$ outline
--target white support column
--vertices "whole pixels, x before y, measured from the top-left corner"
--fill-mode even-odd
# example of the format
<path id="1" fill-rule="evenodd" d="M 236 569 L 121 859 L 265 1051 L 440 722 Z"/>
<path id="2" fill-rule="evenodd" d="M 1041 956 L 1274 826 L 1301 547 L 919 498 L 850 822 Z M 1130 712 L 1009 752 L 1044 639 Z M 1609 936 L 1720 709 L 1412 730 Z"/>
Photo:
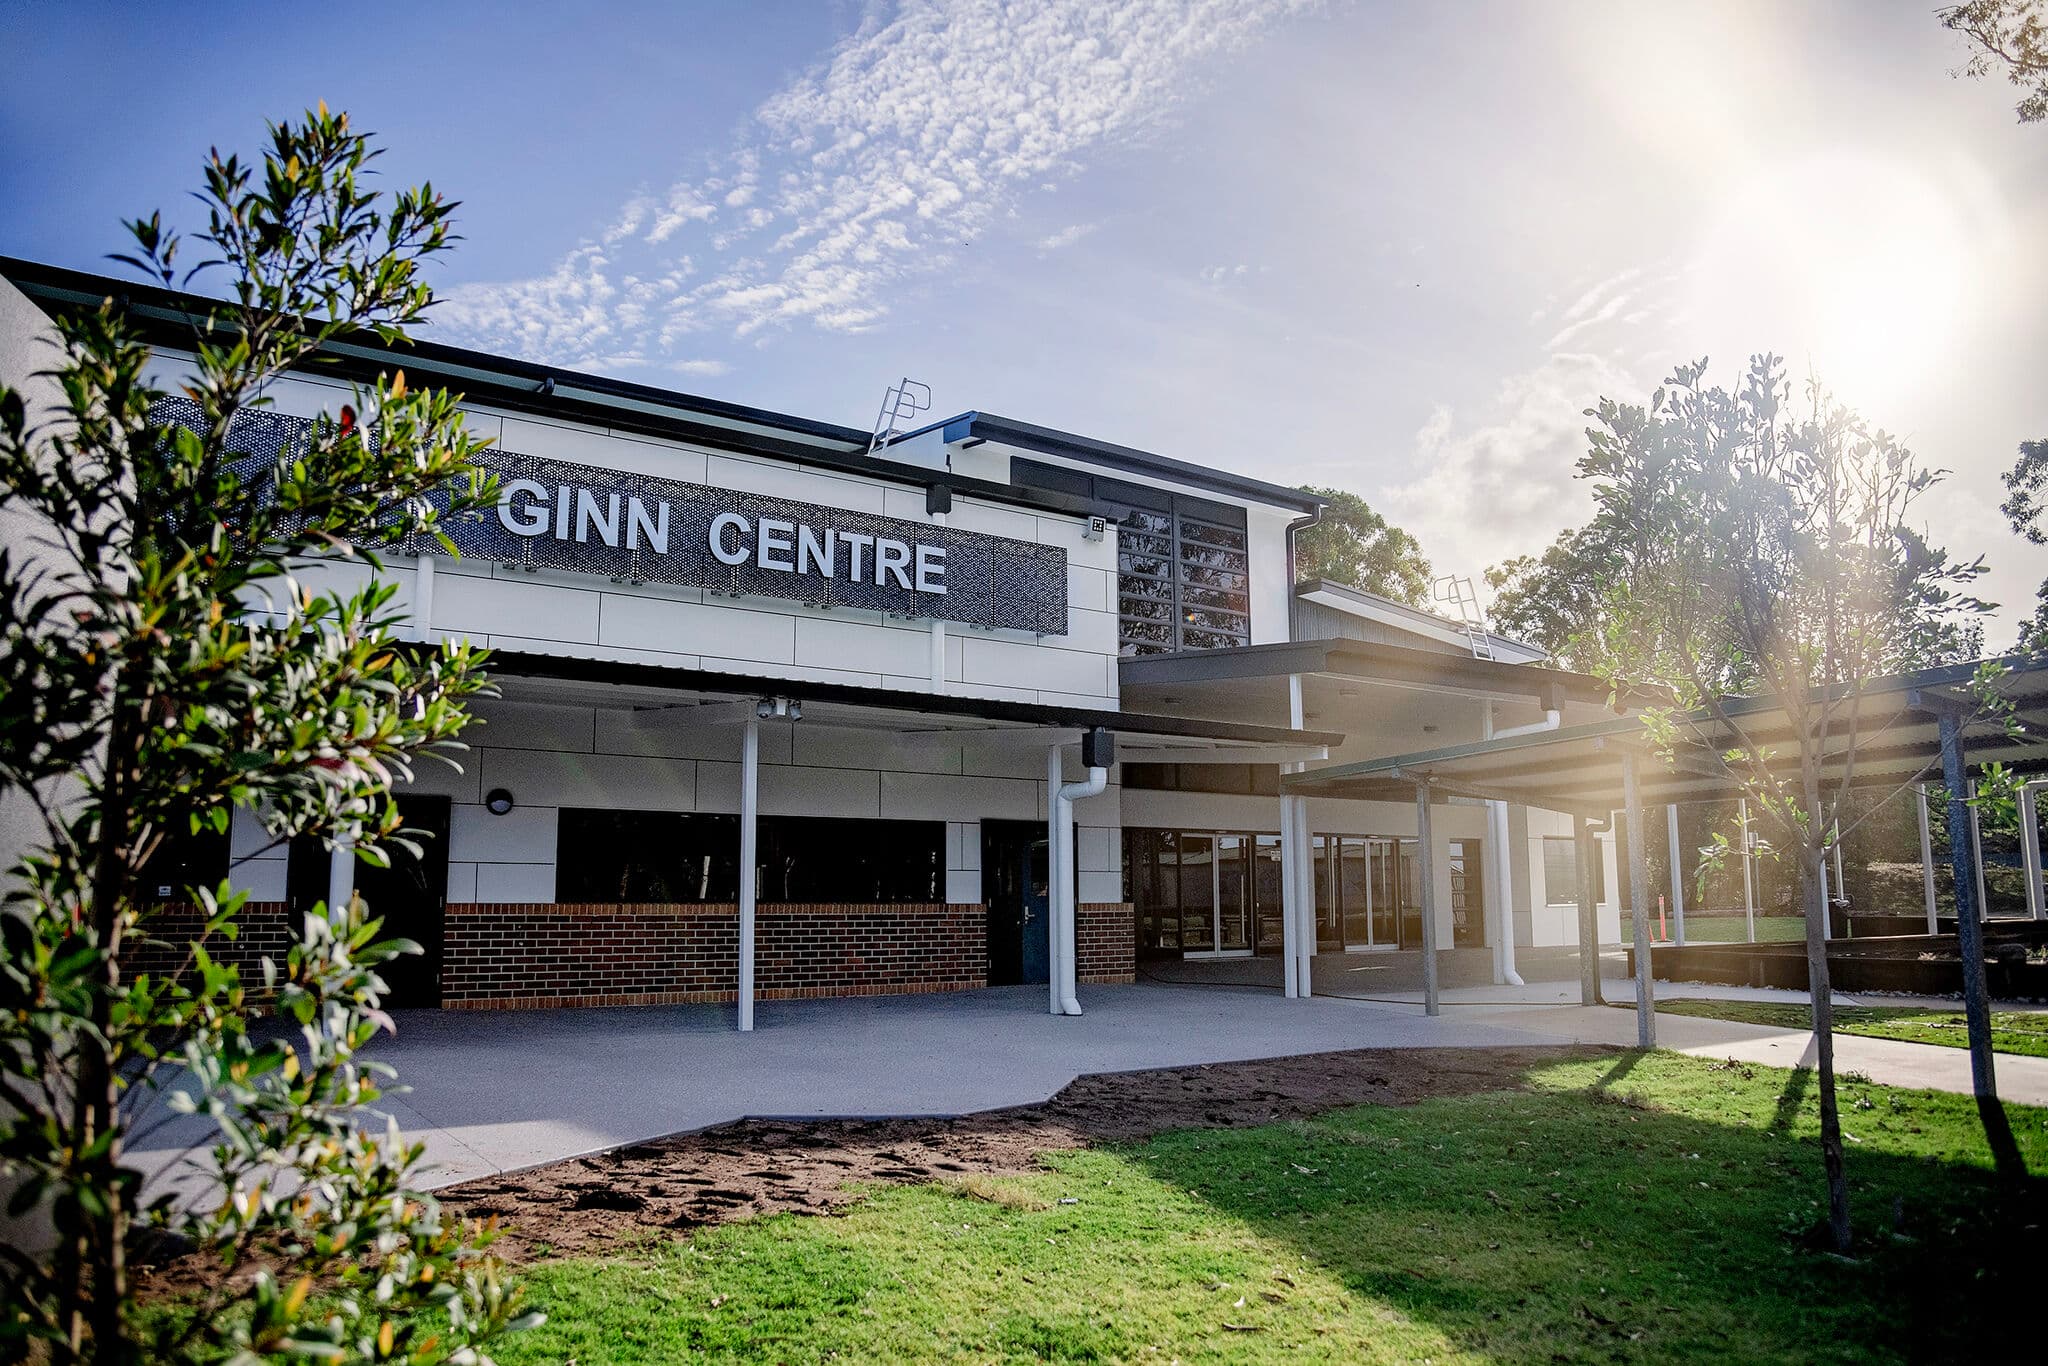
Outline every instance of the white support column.
<path id="1" fill-rule="evenodd" d="M 326 902 L 328 919 L 332 923 L 340 924 L 353 897 L 356 859 L 355 852 L 356 838 L 353 829 L 348 833 L 337 836 L 330 854 L 329 882 Z"/>
<path id="2" fill-rule="evenodd" d="M 744 1032 L 754 1029 L 755 963 L 755 923 L 757 891 L 759 720 L 751 717 L 744 722 L 741 767 L 739 901 L 737 1028 Z"/>
<path id="3" fill-rule="evenodd" d="M 1974 802 L 1978 792 L 1978 784 L 1973 778 L 1969 784 L 1969 793 L 1972 800 L 1969 806 L 1969 833 L 1976 876 L 1977 901 L 1976 905 L 1977 915 L 1980 920 L 1989 919 L 1988 904 L 1982 851 L 1981 828 L 1978 806 Z"/>
<path id="4" fill-rule="evenodd" d="M 2022 866 L 2026 884 L 2028 915 L 2035 920 L 2048 919 L 2048 905 L 2044 905 L 2043 860 L 2039 829 L 2037 795 L 2041 784 L 2029 782 L 2022 786 L 2019 803 L 2021 827 Z"/>
<path id="5" fill-rule="evenodd" d="M 1310 880 L 1304 875 L 1300 862 L 1308 846 L 1305 829 L 1306 801 L 1292 796 L 1281 797 L 1281 846 L 1282 850 L 1284 982 L 1288 998 L 1304 998 L 1312 995 L 1310 955 L 1313 947 L 1313 901 Z M 1288 675 L 1289 721 L 1291 729 L 1300 730 L 1305 722 L 1305 707 L 1300 674 Z M 1282 772 L 1297 772 L 1300 764 L 1285 765 Z M 1304 908 L 1304 892 L 1311 892 L 1310 900 Z"/>
<path id="6" fill-rule="evenodd" d="M 1648 884 L 1644 824 L 1636 755 L 1633 749 L 1624 749 L 1622 757 L 1626 827 L 1629 845 L 1629 859 L 1626 874 L 1631 906 L 1632 936 L 1635 953 L 1636 1006 L 1640 1047 L 1647 1049 L 1655 1047 L 1654 985 L 1647 912 Z"/>
<path id="7" fill-rule="evenodd" d="M 1754 877 L 1754 855 L 1747 802 L 1744 797 L 1739 803 L 1739 815 L 1741 839 L 1746 933 L 1746 942 L 1755 943 L 1755 928 L 1756 904 Z"/>
<path id="8" fill-rule="evenodd" d="M 1294 826 L 1297 849 L 1296 867 L 1297 897 L 1299 908 L 1298 942 L 1301 947 L 1297 979 L 1301 997 L 1313 997 L 1313 964 L 1317 949 L 1317 937 L 1313 842 L 1307 798 L 1297 796 L 1291 799 L 1295 806 Z"/>
<path id="9" fill-rule="evenodd" d="M 1685 918 L 1684 877 L 1677 804 L 1667 804 L 1667 842 L 1672 898 L 1674 942 L 1682 947 L 1685 943 Z"/>
<path id="10" fill-rule="evenodd" d="M 1437 950 L 1438 940 L 1437 920 L 1439 907 L 1435 877 L 1436 858 L 1430 789 L 1427 783 L 1419 781 L 1416 785 L 1418 875 L 1422 894 L 1422 957 L 1425 1015 L 1434 1017 L 1440 1014 Z"/>
<path id="11" fill-rule="evenodd" d="M 1048 906 L 1047 910 L 1049 1013 L 1055 1016 L 1064 1015 L 1060 966 L 1063 961 L 1063 927 L 1061 914 L 1063 873 L 1058 863 L 1061 847 L 1060 832 L 1059 791 L 1064 781 L 1062 750 L 1059 745 L 1048 746 L 1046 796 L 1048 854 Z"/>
<path id="12" fill-rule="evenodd" d="M 1299 978 L 1301 962 L 1299 950 L 1299 894 L 1296 876 L 1294 828 L 1295 806 L 1292 797 L 1282 796 L 1279 802 L 1281 866 L 1283 989 L 1285 999 L 1295 999 L 1300 995 Z"/>
<path id="13" fill-rule="evenodd" d="M 1838 822 L 1831 831 L 1831 853 L 1833 869 L 1833 886 L 1835 896 L 1846 902 L 1847 898 L 1840 839 L 1842 834 Z M 1841 928 L 1845 936 L 1849 933 L 1847 925 Z M 1829 909 L 1830 926 L 1832 924 L 1832 905 Z"/>
<path id="14" fill-rule="evenodd" d="M 1936 874 L 1931 837 L 1929 800 L 1927 783 L 1916 784 L 1916 798 L 1927 931 L 1931 935 L 1939 933 L 1938 919 Z"/>

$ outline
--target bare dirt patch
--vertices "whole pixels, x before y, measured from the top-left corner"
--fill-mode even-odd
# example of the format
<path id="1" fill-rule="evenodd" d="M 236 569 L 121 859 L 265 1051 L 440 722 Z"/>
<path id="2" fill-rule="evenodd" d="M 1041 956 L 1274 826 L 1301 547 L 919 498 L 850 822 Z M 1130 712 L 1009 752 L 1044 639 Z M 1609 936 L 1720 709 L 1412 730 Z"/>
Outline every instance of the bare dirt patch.
<path id="1" fill-rule="evenodd" d="M 949 1119 L 748 1121 L 447 1188 L 438 1194 L 451 1213 L 467 1217 L 497 1216 L 508 1233 L 495 1249 L 512 1261 L 540 1255 L 586 1253 L 776 1211 L 826 1213 L 861 1197 L 860 1185 L 934 1182 L 1032 1171 L 1040 1153 L 1138 1138 L 1173 1129 L 1245 1126 L 1297 1118 L 1356 1103 L 1404 1105 L 1435 1097 L 1518 1088 L 1530 1067 L 1600 1050 L 1576 1048 L 1367 1050 L 1082 1077 L 1047 1102 Z"/>

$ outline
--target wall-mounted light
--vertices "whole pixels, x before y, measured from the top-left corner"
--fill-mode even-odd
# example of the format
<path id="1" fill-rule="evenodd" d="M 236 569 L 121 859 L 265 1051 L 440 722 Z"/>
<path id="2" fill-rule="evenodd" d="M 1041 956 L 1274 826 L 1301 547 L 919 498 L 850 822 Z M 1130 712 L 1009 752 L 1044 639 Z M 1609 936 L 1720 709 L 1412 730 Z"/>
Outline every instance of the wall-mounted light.
<path id="1" fill-rule="evenodd" d="M 493 815 L 504 815 L 513 810 L 516 804 L 512 793 L 508 789 L 498 788 L 488 792 L 485 797 L 485 806 Z"/>

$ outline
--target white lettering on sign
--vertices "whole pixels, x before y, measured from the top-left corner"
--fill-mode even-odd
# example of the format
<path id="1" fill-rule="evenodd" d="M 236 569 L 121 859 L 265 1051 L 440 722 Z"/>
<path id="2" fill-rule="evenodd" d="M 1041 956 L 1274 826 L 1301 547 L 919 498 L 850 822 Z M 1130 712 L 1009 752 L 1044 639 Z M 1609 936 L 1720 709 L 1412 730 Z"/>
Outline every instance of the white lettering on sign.
<path id="1" fill-rule="evenodd" d="M 565 541 L 572 539 L 586 543 L 593 533 L 606 546 L 626 548 L 633 551 L 644 546 L 655 554 L 668 555 L 670 509 L 666 500 L 657 501 L 652 511 L 639 496 L 627 496 L 622 509 L 619 493 L 607 492 L 602 503 L 588 490 L 559 486 L 555 492 L 551 517 L 548 489 L 531 479 L 514 479 L 501 483 L 497 513 L 501 524 L 516 536 L 535 537 L 549 534 L 551 525 L 554 539 Z"/>
<path id="2" fill-rule="evenodd" d="M 717 562 L 731 567 L 750 563 L 764 570 L 904 588 L 933 595 L 946 595 L 946 547 L 830 528 L 819 529 L 801 522 L 763 516 L 756 524 L 740 513 L 723 512 L 710 519 L 707 549 Z M 563 485 L 551 489 L 529 478 L 503 480 L 496 515 L 507 532 L 529 538 L 552 535 L 553 539 L 669 554 L 671 505 L 665 500 L 645 501 L 638 496 Z"/>
<path id="3" fill-rule="evenodd" d="M 808 525 L 775 518 L 764 518 L 752 525 L 742 514 L 727 512 L 712 518 L 708 534 L 708 551 L 721 563 L 734 566 L 751 562 L 759 568 L 794 574 L 814 573 L 827 578 L 838 577 L 840 547 L 846 548 L 847 579 L 859 581 L 872 572 L 872 583 L 880 587 L 892 582 L 909 591 L 915 574 L 915 591 L 945 595 L 946 548 L 830 528 L 820 533 Z"/>

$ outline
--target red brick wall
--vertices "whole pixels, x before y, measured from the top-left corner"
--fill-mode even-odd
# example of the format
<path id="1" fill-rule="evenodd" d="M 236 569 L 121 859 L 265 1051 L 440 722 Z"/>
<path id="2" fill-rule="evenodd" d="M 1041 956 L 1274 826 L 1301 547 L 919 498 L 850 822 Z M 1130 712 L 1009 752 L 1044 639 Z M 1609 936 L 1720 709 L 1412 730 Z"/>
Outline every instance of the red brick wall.
<path id="1" fill-rule="evenodd" d="M 160 902 L 144 916 L 139 932 L 129 939 L 123 957 L 123 975 L 130 980 L 145 972 L 159 977 L 180 972 L 186 964 L 192 943 L 201 939 L 205 921 L 199 909 L 189 902 Z M 282 963 L 295 938 L 296 920 L 284 902 L 246 902 L 237 919 L 238 933 L 234 941 L 217 932 L 202 941 L 213 960 L 240 968 L 245 983 L 259 982 L 260 960 L 266 956 Z"/>
<path id="2" fill-rule="evenodd" d="M 1077 906 L 1076 976 L 1080 983 L 1130 983 L 1135 981 L 1136 927 L 1134 909 L 1131 903 L 1082 903 Z"/>
<path id="3" fill-rule="evenodd" d="M 443 951 L 442 1000 L 449 1008 L 503 1008 L 581 1005 L 630 1005 L 733 1000 L 737 993 L 738 911 L 734 905 L 601 905 L 467 903 L 448 906 Z M 846 905 L 763 904 L 756 918 L 756 990 L 762 1000 L 965 990 L 987 985 L 986 912 L 980 904 Z"/>

